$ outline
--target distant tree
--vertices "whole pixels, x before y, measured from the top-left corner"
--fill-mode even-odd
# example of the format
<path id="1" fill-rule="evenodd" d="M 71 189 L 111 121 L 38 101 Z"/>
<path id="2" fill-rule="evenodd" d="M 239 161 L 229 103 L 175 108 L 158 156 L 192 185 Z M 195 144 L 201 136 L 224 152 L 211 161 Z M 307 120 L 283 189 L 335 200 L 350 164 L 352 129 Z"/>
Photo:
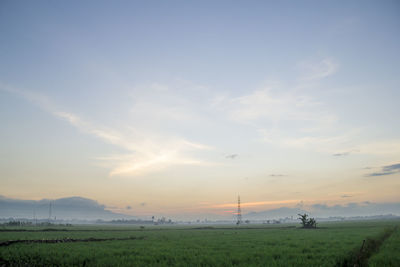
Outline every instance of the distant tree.
<path id="1" fill-rule="evenodd" d="M 306 214 L 298 214 L 300 217 L 297 219 L 301 220 L 301 224 L 303 225 L 303 228 L 316 228 L 317 224 L 315 219 L 313 218 L 308 218 L 308 215 Z"/>

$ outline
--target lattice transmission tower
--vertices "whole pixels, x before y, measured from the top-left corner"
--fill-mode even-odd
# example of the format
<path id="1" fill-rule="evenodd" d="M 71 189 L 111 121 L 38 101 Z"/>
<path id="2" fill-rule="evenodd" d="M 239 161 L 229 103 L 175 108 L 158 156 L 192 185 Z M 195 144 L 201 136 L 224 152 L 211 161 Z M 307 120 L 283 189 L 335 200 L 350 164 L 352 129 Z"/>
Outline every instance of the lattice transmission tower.
<path id="1" fill-rule="evenodd" d="M 238 197 L 238 203 L 237 218 L 237 223 L 235 224 L 240 225 L 242 222 L 241 208 L 240 203 L 240 194 Z"/>

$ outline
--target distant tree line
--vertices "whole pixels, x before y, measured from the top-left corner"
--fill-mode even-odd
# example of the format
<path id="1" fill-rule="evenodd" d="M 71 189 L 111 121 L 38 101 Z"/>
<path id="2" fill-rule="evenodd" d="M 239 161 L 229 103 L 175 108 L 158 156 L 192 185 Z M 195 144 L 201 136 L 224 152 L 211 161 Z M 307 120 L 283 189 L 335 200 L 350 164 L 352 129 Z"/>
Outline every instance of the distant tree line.
<path id="1" fill-rule="evenodd" d="M 173 224 L 174 222 L 170 219 L 163 217 L 156 220 L 155 220 L 153 216 L 152 220 L 148 220 L 132 219 L 128 220 L 124 219 L 112 220 L 111 221 L 97 220 L 96 223 L 104 223 L 109 224 L 107 223 L 114 224 L 152 224 L 156 225 L 163 224 Z"/>
<path id="2" fill-rule="evenodd" d="M 58 224 L 47 222 L 40 222 L 36 223 L 29 221 L 21 221 L 15 220 L 17 221 L 11 221 L 3 223 L 0 224 L 2 226 L 14 226 L 18 227 L 23 226 L 72 226 L 72 224 Z"/>

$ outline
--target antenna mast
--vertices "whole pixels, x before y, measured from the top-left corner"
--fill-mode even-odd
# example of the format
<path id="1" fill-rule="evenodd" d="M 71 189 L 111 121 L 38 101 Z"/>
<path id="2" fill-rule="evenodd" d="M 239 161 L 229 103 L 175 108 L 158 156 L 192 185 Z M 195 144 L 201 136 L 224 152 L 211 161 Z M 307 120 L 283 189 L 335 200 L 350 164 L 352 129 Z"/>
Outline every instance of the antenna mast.
<path id="1" fill-rule="evenodd" d="M 240 205 L 240 194 L 238 197 L 238 203 L 237 218 L 237 223 L 235 224 L 240 225 L 242 222 L 241 208 Z"/>

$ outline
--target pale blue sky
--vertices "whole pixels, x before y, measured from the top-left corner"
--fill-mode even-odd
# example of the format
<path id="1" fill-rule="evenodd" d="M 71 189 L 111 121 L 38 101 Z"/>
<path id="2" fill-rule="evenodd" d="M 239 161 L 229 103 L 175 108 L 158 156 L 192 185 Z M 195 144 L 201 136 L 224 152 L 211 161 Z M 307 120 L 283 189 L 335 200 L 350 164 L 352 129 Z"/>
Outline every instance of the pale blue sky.
<path id="1" fill-rule="evenodd" d="M 400 74 L 400 5 L 398 1 L 242 1 L 91 1 L 1 1 L 0 6 L 0 118 L 2 125 L 0 132 L 0 194 L 11 197 L 40 199 L 78 195 L 96 199 L 120 211 L 135 214 L 165 210 L 172 212 L 221 212 L 222 205 L 235 201 L 235 196 L 240 193 L 244 202 L 255 203 L 252 209 L 265 209 L 272 205 L 294 205 L 298 202 L 335 204 L 366 201 L 399 201 L 399 171 L 377 177 L 369 174 L 385 172 L 382 167 L 400 163 L 400 128 L 399 124 Z M 138 209 L 123 210 L 128 205 Z M 148 203 L 145 208 L 137 203 Z"/>

